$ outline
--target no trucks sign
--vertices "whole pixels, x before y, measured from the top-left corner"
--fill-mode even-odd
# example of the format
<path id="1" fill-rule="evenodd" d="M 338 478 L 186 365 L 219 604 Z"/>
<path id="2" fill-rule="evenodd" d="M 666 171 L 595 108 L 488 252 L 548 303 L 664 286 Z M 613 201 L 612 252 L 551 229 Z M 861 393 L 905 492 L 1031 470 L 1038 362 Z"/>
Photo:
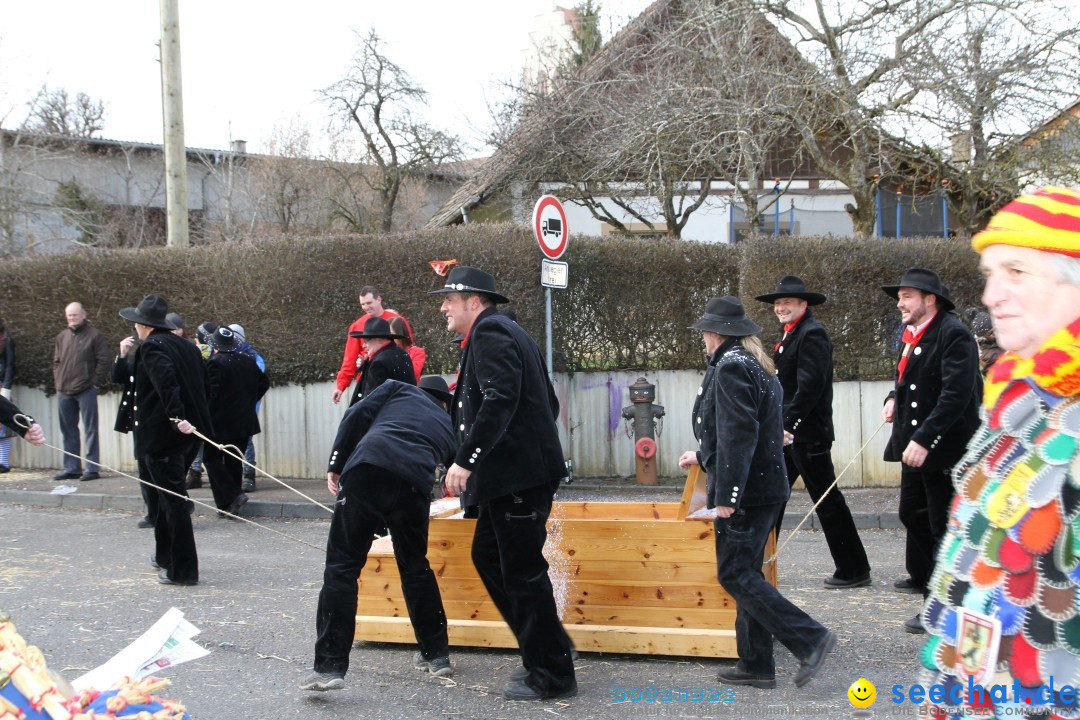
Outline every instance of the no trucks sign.
<path id="1" fill-rule="evenodd" d="M 534 232 L 543 254 L 549 259 L 554 260 L 562 256 L 566 250 L 568 242 L 568 230 L 565 211 L 559 200 L 552 195 L 544 195 L 535 203 L 533 216 Z"/>

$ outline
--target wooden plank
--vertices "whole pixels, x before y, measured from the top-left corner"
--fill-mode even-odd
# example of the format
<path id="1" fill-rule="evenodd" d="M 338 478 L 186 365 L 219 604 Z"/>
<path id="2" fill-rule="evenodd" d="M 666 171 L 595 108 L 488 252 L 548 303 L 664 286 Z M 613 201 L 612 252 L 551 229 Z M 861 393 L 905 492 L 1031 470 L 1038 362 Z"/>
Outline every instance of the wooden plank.
<path id="1" fill-rule="evenodd" d="M 734 602 L 715 581 L 709 584 L 668 582 L 660 586 L 653 580 L 631 582 L 620 580 L 609 582 L 578 581 L 569 584 L 566 593 L 566 604 L 610 605 L 677 609 L 681 608 L 730 609 L 735 607 Z M 396 602 L 404 602 L 397 577 L 389 578 L 382 577 L 371 580 L 361 579 L 359 593 L 360 602 L 385 602 L 387 597 Z M 480 578 L 457 578 L 450 582 L 440 582 L 440 590 L 443 600 L 475 601 L 488 597 Z"/>
<path id="2" fill-rule="evenodd" d="M 621 520 L 663 520 L 674 521 L 678 503 L 644 502 L 554 502 L 550 519 L 598 519 Z"/>
<path id="3" fill-rule="evenodd" d="M 654 607 L 646 607 L 599 605 L 575 605 L 566 606 L 562 619 L 565 624 L 626 625 L 649 627 L 693 628 L 703 629 L 733 627 L 735 620 L 735 609 L 672 608 L 664 610 Z M 448 618 L 488 621 L 501 621 L 501 615 L 490 599 L 463 601 L 443 599 L 443 606 Z M 408 618 L 407 607 L 403 599 L 384 599 L 363 597 L 358 604 L 358 611 L 371 616 Z"/>
<path id="4" fill-rule="evenodd" d="M 692 519 L 680 521 L 668 520 L 625 520 L 568 518 L 548 521 L 549 533 L 553 536 L 576 537 L 579 533 L 587 537 L 617 537 L 646 539 L 661 538 L 694 541 L 708 540 L 708 546 L 712 549 L 713 519 Z M 429 526 L 429 544 L 433 541 L 447 540 L 471 542 L 475 528 L 470 520 L 466 526 L 461 519 L 433 519 Z"/>
<path id="5" fill-rule="evenodd" d="M 676 520 L 683 520 L 688 516 L 707 505 L 707 475 L 700 466 L 694 465 L 690 468 L 676 516 Z"/>
<path id="6" fill-rule="evenodd" d="M 579 651 L 698 657 L 737 657 L 734 630 L 721 630 L 616 626 L 567 625 L 566 629 Z M 517 648 L 516 640 L 504 622 L 476 621 L 449 619 L 448 632 L 451 646 Z M 407 619 L 358 616 L 355 639 L 376 642 L 415 643 L 415 637 Z"/>

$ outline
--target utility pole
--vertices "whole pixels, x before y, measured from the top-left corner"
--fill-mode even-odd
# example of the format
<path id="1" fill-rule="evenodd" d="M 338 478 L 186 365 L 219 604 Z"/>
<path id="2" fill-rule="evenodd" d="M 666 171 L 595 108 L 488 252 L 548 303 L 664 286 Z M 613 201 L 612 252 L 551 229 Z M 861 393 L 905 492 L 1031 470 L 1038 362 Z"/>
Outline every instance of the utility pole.
<path id="1" fill-rule="evenodd" d="M 160 0 L 160 42 L 162 98 L 166 179 L 167 225 L 167 243 L 169 247 L 185 247 L 189 245 L 186 151 L 184 137 L 178 0 Z"/>

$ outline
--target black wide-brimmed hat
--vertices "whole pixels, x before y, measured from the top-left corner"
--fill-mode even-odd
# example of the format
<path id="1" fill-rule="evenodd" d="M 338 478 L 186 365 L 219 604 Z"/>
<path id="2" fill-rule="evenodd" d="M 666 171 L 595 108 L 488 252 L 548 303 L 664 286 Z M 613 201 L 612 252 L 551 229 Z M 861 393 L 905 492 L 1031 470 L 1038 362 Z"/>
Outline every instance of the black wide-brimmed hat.
<path id="1" fill-rule="evenodd" d="M 821 293 L 808 291 L 803 280 L 797 276 L 789 275 L 781 279 L 774 292 L 756 296 L 755 300 L 771 303 L 781 298 L 794 298 L 804 300 L 811 306 L 822 304 L 826 301 L 826 296 Z"/>
<path id="2" fill-rule="evenodd" d="M 184 329 L 185 327 L 184 322 L 182 316 L 177 313 L 173 312 L 169 312 L 166 316 L 166 320 L 172 324 L 173 324 L 175 329 Z"/>
<path id="3" fill-rule="evenodd" d="M 220 352 L 229 352 L 237 350 L 240 346 L 242 342 L 238 335 L 228 327 L 220 327 L 210 336 L 209 345 Z"/>
<path id="4" fill-rule="evenodd" d="M 453 396 L 446 382 L 441 376 L 435 375 L 428 375 L 420 378 L 418 383 L 418 387 L 426 391 L 441 401 L 448 403 L 452 402 Z"/>
<path id="5" fill-rule="evenodd" d="M 396 334 L 392 332 L 388 321 L 382 318 L 374 317 L 368 319 L 362 332 L 352 331 L 349 333 L 349 337 L 360 338 L 408 339 L 406 335 Z"/>
<path id="6" fill-rule="evenodd" d="M 934 271 L 920 268 L 912 268 L 907 270 L 899 283 L 895 285 L 884 285 L 880 288 L 888 295 L 897 300 L 900 288 L 912 288 L 935 295 L 938 299 L 938 303 L 946 312 L 952 310 L 955 306 L 950 297 L 949 289 Z"/>
<path id="7" fill-rule="evenodd" d="M 496 303 L 509 303 L 510 301 L 507 297 L 496 291 L 494 276 L 480 269 L 466 266 L 456 266 L 451 270 L 443 287 L 437 290 L 431 291 L 427 294 L 443 294 L 457 292 L 468 292 L 484 294 L 491 298 Z"/>
<path id="8" fill-rule="evenodd" d="M 175 330 L 176 326 L 167 320 L 168 306 L 164 298 L 155 294 L 145 296 L 136 307 L 130 307 L 119 310 L 119 315 L 126 320 L 158 329 Z"/>
<path id="9" fill-rule="evenodd" d="M 688 329 L 713 332 L 726 337 L 740 337 L 752 335 L 761 332 L 763 328 L 755 323 L 747 317 L 744 306 L 738 298 L 731 296 L 718 297 L 708 301 L 704 314 Z"/>

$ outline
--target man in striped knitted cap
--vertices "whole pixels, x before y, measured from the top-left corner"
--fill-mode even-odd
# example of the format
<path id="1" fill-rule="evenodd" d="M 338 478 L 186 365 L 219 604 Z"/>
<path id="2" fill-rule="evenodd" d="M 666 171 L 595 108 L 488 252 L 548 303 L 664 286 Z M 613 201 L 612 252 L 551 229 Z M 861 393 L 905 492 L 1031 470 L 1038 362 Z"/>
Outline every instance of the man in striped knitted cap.
<path id="1" fill-rule="evenodd" d="M 1005 352 L 987 373 L 980 425 L 953 477 L 957 494 L 921 619 L 930 637 L 921 654 L 924 685 L 940 685 L 950 711 L 939 716 L 975 715 L 982 717 L 1076 717 L 1080 666 L 1080 429 L 1080 191 L 1048 187 L 1008 203 L 973 240 L 986 281 L 982 299 L 991 316 L 997 340 Z"/>

